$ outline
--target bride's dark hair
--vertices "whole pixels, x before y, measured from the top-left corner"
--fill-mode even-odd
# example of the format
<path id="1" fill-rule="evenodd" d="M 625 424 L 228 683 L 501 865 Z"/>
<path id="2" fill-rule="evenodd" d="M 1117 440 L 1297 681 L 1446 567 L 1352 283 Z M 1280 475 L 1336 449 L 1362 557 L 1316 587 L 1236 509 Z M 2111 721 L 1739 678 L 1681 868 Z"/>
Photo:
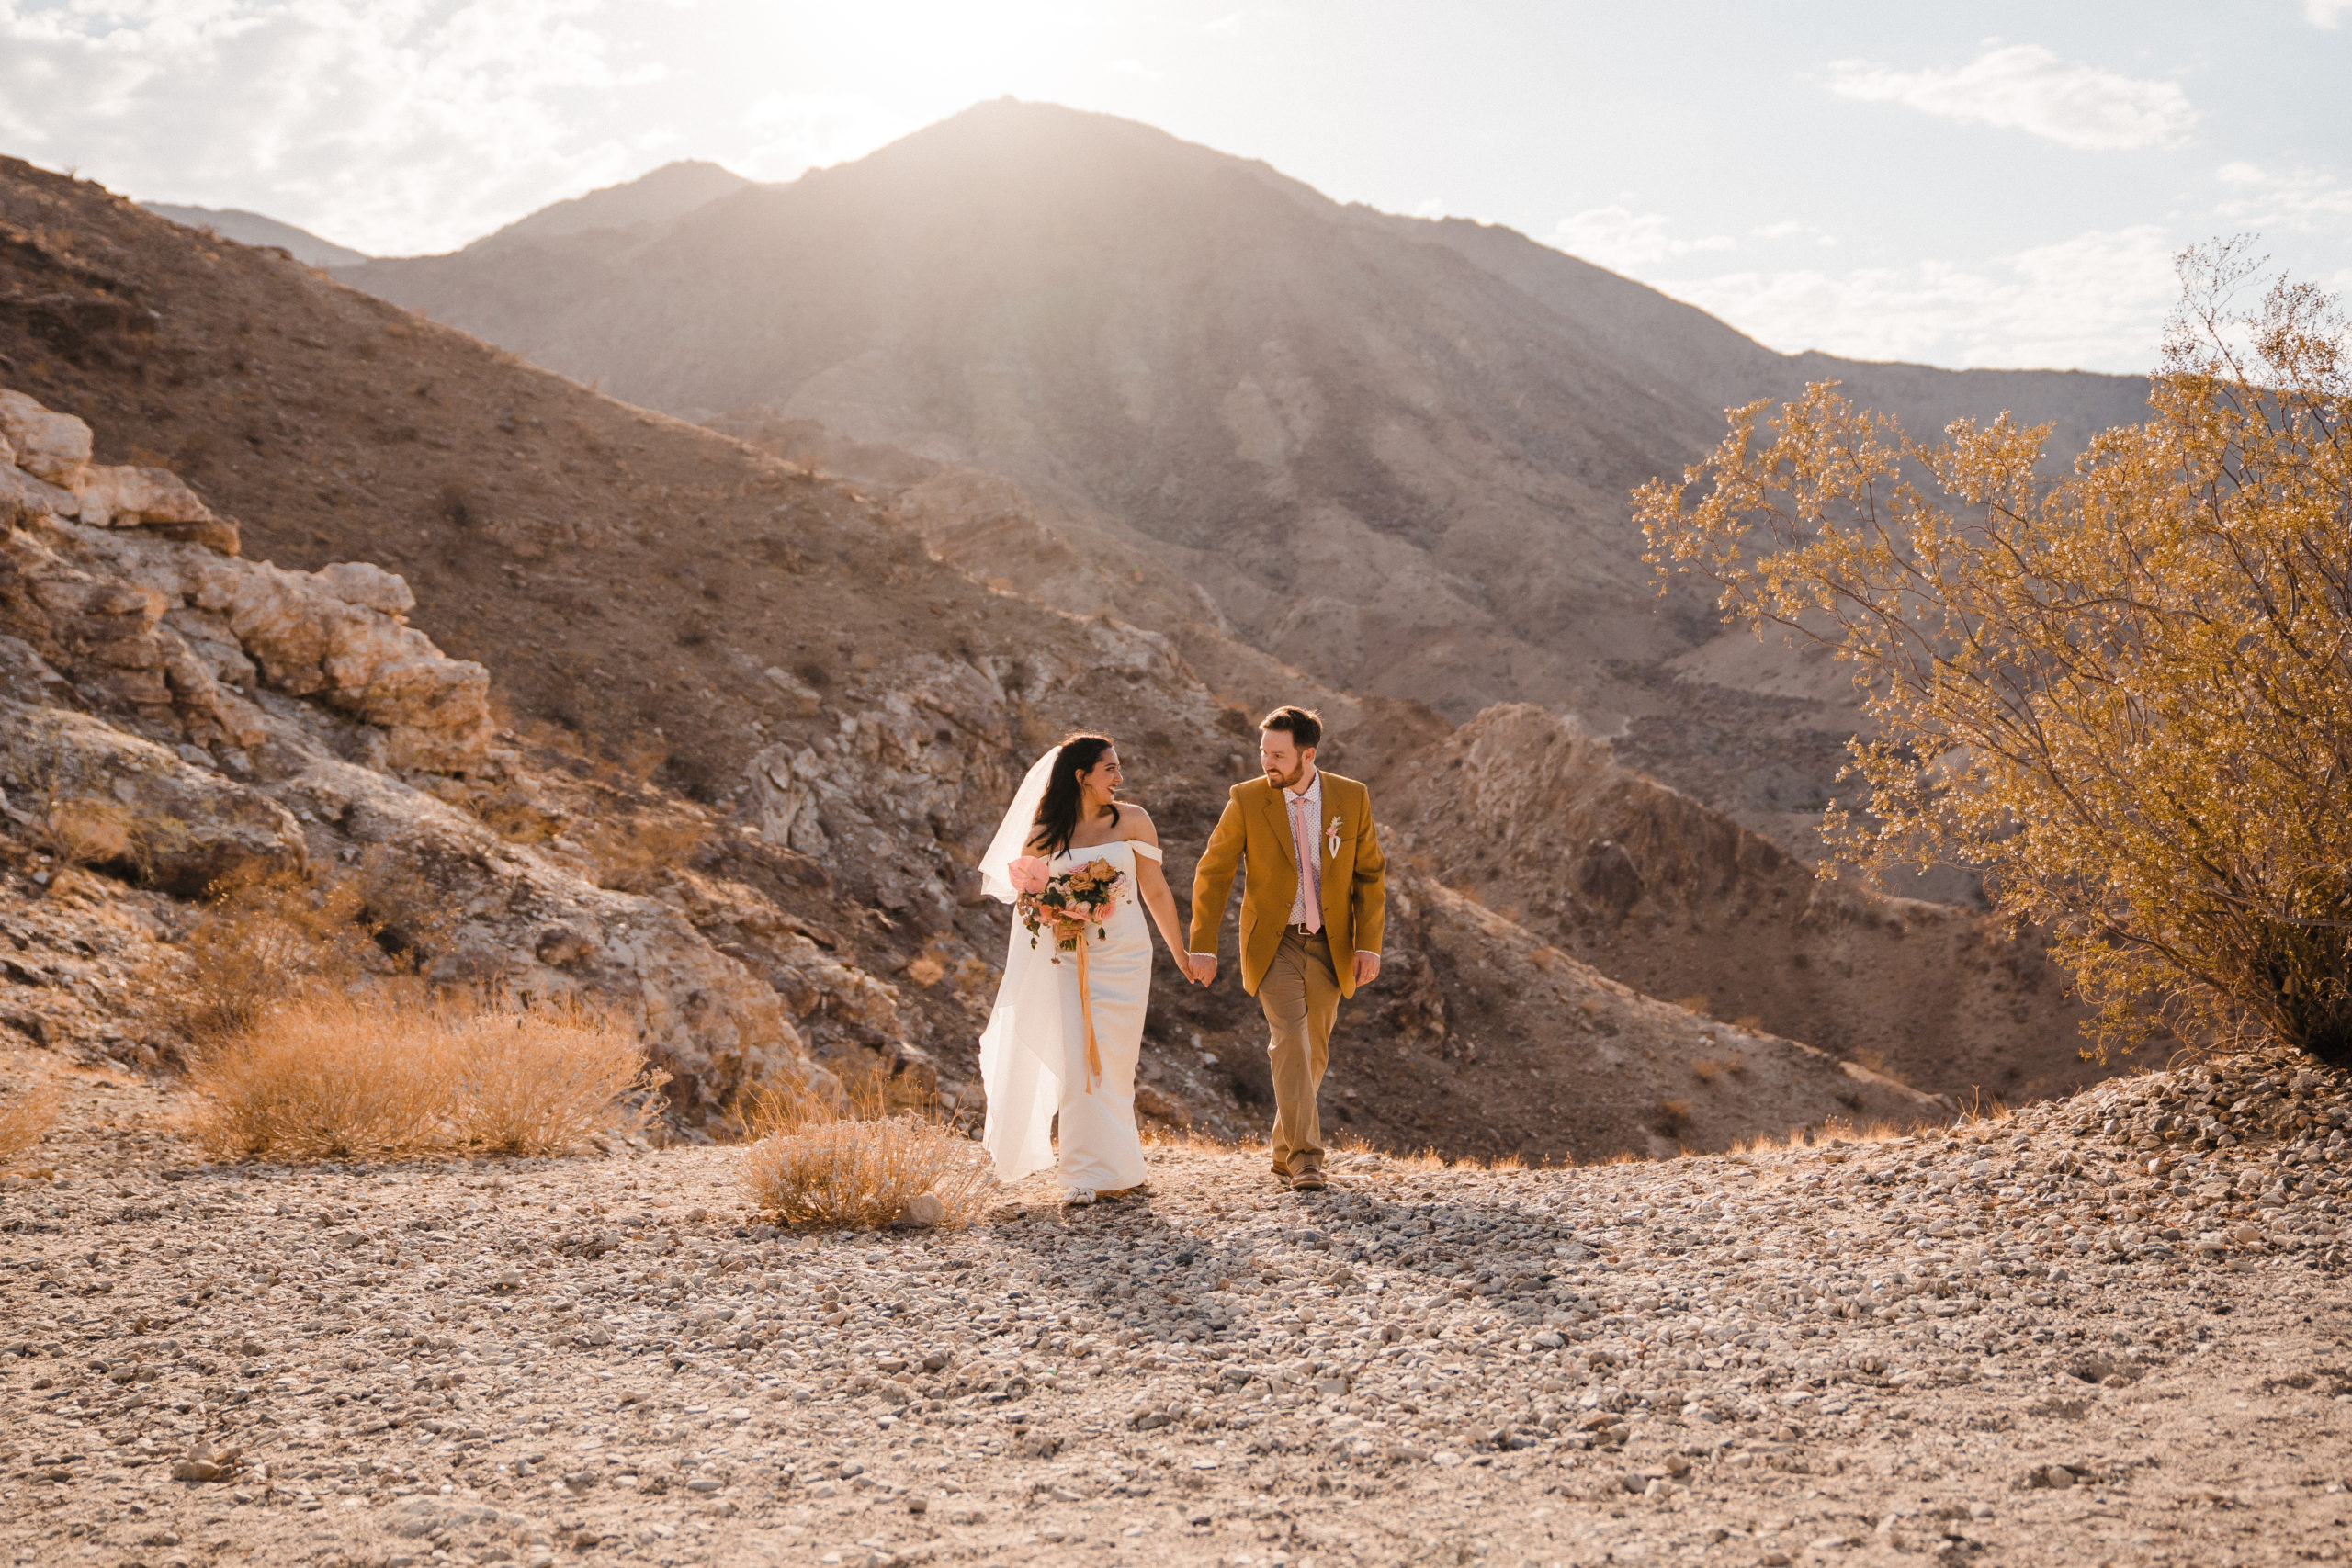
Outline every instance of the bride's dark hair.
<path id="1" fill-rule="evenodd" d="M 1095 768 L 1103 753 L 1116 743 L 1107 736 L 1087 732 L 1073 732 L 1061 739 L 1059 752 L 1036 812 L 1030 842 L 1048 857 L 1068 852 L 1079 825 L 1082 795 L 1079 776 Z M 1114 826 L 1117 819 L 1117 807 L 1111 807 Z"/>

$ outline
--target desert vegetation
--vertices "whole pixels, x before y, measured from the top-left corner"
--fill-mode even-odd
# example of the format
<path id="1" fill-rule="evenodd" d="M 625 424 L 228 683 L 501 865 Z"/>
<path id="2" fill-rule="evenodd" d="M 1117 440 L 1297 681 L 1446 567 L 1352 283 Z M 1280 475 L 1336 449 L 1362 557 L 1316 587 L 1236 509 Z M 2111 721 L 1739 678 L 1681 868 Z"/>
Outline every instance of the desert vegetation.
<path id="1" fill-rule="evenodd" d="M 643 1095 L 658 1085 L 629 1032 L 609 1017 L 577 1003 L 430 997 L 398 987 L 356 997 L 322 989 L 279 1000 L 198 1055 L 188 1075 L 189 1132 L 214 1159 L 321 1160 L 480 1153 L 545 1155 L 569 1152 L 606 1132 L 633 1130 L 645 1115 Z"/>
<path id="2" fill-rule="evenodd" d="M 60 1096 L 43 1073 L 28 1060 L 14 1060 L 5 1080 L 0 1080 L 0 1166 L 5 1166 L 37 1145 L 58 1122 L 62 1108 Z"/>
<path id="3" fill-rule="evenodd" d="M 741 1154 L 741 1180 L 755 1206 L 785 1225 L 869 1229 L 895 1224 L 961 1226 L 980 1213 L 994 1180 L 982 1150 L 933 1098 L 878 1071 L 854 1078 L 838 1100 L 798 1086 L 768 1090 L 757 1096 L 747 1118 L 754 1142 Z"/>
<path id="4" fill-rule="evenodd" d="M 1841 852 L 1867 868 L 1953 863 L 1980 869 L 1998 908 L 2052 932 L 2053 953 L 2100 1012 L 2090 1024 L 2102 1050 L 2166 1030 L 2200 1045 L 2277 1040 L 2341 1066 L 2352 1061 L 2352 829 L 2342 806 L 2352 748 L 2352 338 L 2335 300 L 2309 284 L 2267 279 L 2244 243 L 2184 254 L 2184 288 L 2144 423 L 2103 432 L 2059 478 L 2044 479 L 2048 428 L 1956 421 L 1931 447 L 1819 383 L 1762 427 L 1764 402 L 1734 410 L 1727 437 L 1676 485 L 1655 479 L 1634 493 L 1656 565 L 1713 582 L 1727 615 L 1825 644 L 1854 665 L 1876 733 L 1850 746 L 1866 807 L 1831 810 L 1826 829 Z"/>

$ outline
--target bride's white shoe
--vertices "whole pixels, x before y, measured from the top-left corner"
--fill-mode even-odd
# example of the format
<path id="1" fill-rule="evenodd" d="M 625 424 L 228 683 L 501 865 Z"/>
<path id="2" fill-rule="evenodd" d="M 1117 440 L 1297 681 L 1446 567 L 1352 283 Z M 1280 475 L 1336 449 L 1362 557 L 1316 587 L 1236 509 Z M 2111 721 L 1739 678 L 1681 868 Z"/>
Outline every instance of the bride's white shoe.
<path id="1" fill-rule="evenodd" d="M 1096 1192 L 1092 1190 L 1080 1187 L 1067 1187 L 1061 1190 L 1060 1201 L 1065 1206 L 1080 1206 L 1091 1204 L 1096 1201 Z"/>

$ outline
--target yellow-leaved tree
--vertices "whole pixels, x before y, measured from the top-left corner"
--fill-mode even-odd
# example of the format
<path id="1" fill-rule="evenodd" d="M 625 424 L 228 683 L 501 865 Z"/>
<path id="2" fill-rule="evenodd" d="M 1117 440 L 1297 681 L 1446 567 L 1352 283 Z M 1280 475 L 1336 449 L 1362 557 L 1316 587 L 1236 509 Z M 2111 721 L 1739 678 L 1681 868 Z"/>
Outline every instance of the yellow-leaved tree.
<path id="1" fill-rule="evenodd" d="M 2099 1012 L 2092 1028 L 2102 1051 L 2166 1028 L 2201 1044 L 2274 1039 L 2352 1066 L 2352 340 L 2336 299 L 2306 284 L 2269 279 L 2242 239 L 2183 254 L 2183 289 L 2143 424 L 2102 432 L 2060 477 L 2041 468 L 2048 428 L 1960 421 L 1927 446 L 1818 383 L 1759 430 L 1765 402 L 1731 411 L 1727 437 L 1676 485 L 1654 479 L 1634 493 L 1656 567 L 1713 581 L 1727 616 L 1825 644 L 1854 665 L 1873 729 L 1851 747 L 1868 810 L 1832 809 L 1824 827 L 1839 854 L 1869 869 L 1941 863 L 1978 867 L 1997 908 L 2051 931 L 2053 952 Z"/>

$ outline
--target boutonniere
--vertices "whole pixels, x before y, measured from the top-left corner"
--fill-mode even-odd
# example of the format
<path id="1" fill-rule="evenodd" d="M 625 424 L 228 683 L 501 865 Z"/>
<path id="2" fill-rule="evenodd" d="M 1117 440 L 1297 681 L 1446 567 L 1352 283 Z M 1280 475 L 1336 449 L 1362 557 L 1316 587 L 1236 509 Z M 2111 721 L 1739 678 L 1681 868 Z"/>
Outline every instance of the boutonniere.
<path id="1" fill-rule="evenodd" d="M 1327 857 L 1336 859 L 1339 852 L 1341 840 L 1342 818 L 1335 816 L 1329 825 L 1326 837 L 1327 846 Z"/>

